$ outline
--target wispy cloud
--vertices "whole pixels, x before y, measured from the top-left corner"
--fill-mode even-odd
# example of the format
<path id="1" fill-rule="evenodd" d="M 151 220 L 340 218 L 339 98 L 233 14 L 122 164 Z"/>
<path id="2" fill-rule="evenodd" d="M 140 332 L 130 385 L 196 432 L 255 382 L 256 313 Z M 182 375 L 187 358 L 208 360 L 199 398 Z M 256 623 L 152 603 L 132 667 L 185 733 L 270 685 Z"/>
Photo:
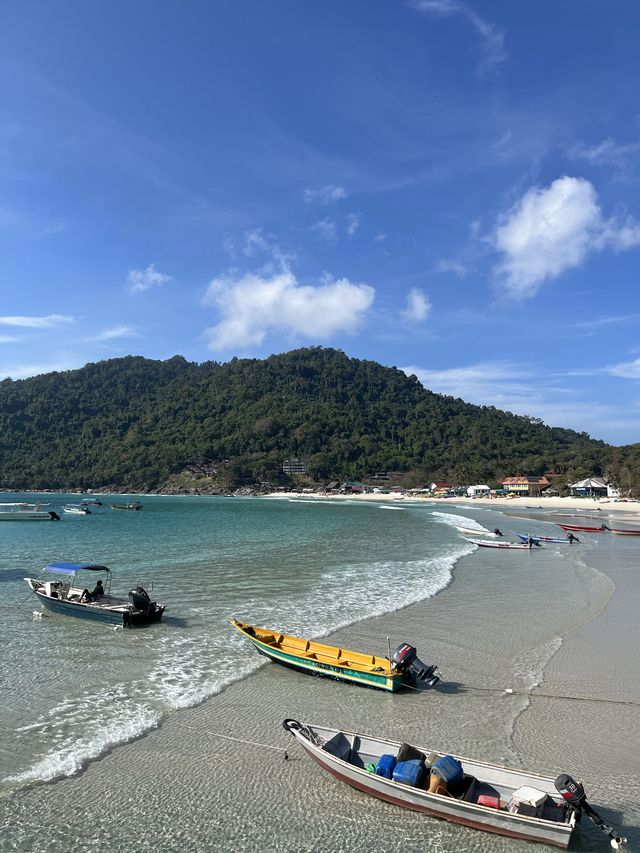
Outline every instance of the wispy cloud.
<path id="1" fill-rule="evenodd" d="M 346 228 L 346 232 L 349 237 L 353 237 L 357 231 L 359 227 L 360 223 L 360 215 L 352 213 L 347 215 L 346 220 L 347 223 Z"/>
<path id="2" fill-rule="evenodd" d="M 467 273 L 467 267 L 462 263 L 452 259 L 441 259 L 436 264 L 435 268 L 436 272 L 445 273 L 452 273 L 461 278 L 465 277 Z"/>
<path id="3" fill-rule="evenodd" d="M 266 256 L 266 262 L 263 271 L 269 271 L 275 269 L 288 271 L 290 263 L 295 259 L 295 253 L 286 251 L 282 249 L 275 235 L 266 233 L 260 228 L 256 228 L 245 232 L 242 253 L 247 257 L 252 257 L 260 255 Z"/>
<path id="4" fill-rule="evenodd" d="M 68 358 L 70 359 L 56 360 L 49 362 L 41 362 L 25 364 L 18 364 L 12 365 L 0 364 L 0 378 L 10 378 L 14 380 L 24 379 L 43 374 L 54 372 L 60 372 L 80 368 L 83 364 L 83 360 Z"/>
<path id="5" fill-rule="evenodd" d="M 471 6 L 459 0 L 410 0 L 409 6 L 421 12 L 441 17 L 445 17 L 457 15 L 463 18 L 475 29 L 479 36 L 484 57 L 479 70 L 484 70 L 491 66 L 494 66 L 506 60 L 508 55 L 504 47 L 504 32 L 500 30 L 493 24 L 480 17 Z"/>
<path id="6" fill-rule="evenodd" d="M 569 324 L 569 328 L 581 329 L 588 331 L 593 331 L 613 325 L 623 324 L 629 322 L 638 322 L 640 319 L 640 314 L 629 314 L 625 315 L 621 315 L 605 316 L 591 320 L 581 321 Z"/>
<path id="7" fill-rule="evenodd" d="M 611 375 L 617 377 L 636 380 L 636 379 L 640 379 L 640 358 L 629 362 L 623 362 L 606 368 L 606 372 Z"/>
<path id="8" fill-rule="evenodd" d="M 169 275 L 160 272 L 155 269 L 155 264 L 151 263 L 146 269 L 133 269 L 128 271 L 127 280 L 131 287 L 131 292 L 140 292 L 145 291 L 155 286 L 160 286 L 172 282 L 173 278 Z"/>
<path id="9" fill-rule="evenodd" d="M 312 231 L 320 237 L 330 243 L 336 243 L 338 238 L 336 222 L 327 218 L 326 218 L 313 224 Z"/>
<path id="10" fill-rule="evenodd" d="M 4 344 L 17 342 L 21 340 L 21 338 L 17 336 L 0 335 L 0 344 Z"/>
<path id="11" fill-rule="evenodd" d="M 640 142 L 624 143 L 618 143 L 610 137 L 597 144 L 589 146 L 579 141 L 569 148 L 568 155 L 570 159 L 587 161 L 590 165 L 601 166 L 613 166 L 617 171 L 617 178 L 624 178 L 628 174 L 630 167 L 637 161 L 637 156 L 640 151 Z"/>
<path id="12" fill-rule="evenodd" d="M 532 187 L 501 220 L 493 235 L 493 245 L 502 255 L 502 260 L 494 269 L 499 283 L 509 296 L 517 300 L 532 297 L 546 280 L 555 278 L 567 270 L 579 266 L 589 253 L 607 248 L 615 250 L 626 250 L 640 245 L 640 224 L 630 217 L 623 221 L 603 217 L 593 185 L 586 179 L 565 176 L 556 180 L 548 188 Z"/>
<path id="13" fill-rule="evenodd" d="M 417 323 L 422 322 L 427 319 L 431 312 L 432 306 L 428 297 L 424 292 L 417 288 L 413 288 L 407 296 L 406 307 L 402 313 L 407 320 L 413 323 Z"/>
<path id="14" fill-rule="evenodd" d="M 217 351 L 260 344 L 270 333 L 283 333 L 313 341 L 327 340 L 339 332 L 353 332 L 359 327 L 374 299 L 374 289 L 366 284 L 353 283 L 346 279 L 335 280 L 327 278 L 317 285 L 302 285 L 289 270 L 269 276 L 251 273 L 238 277 L 230 274 L 218 277 L 209 284 L 204 299 L 204 304 L 216 307 L 221 316 L 220 322 L 205 331 L 209 349 Z"/>
<path id="15" fill-rule="evenodd" d="M 304 194 L 304 199 L 306 203 L 316 203 L 322 205 L 327 205 L 339 200 L 347 197 L 347 193 L 344 187 L 335 185 L 327 185 L 323 187 L 315 189 L 305 189 Z"/>
<path id="16" fill-rule="evenodd" d="M 105 342 L 121 338 L 139 337 L 139 333 L 132 327 L 123 325 L 108 328 L 88 339 L 88 341 Z"/>
<path id="17" fill-rule="evenodd" d="M 615 442 L 620 443 L 636 441 L 638 433 L 638 417 L 632 414 L 621 417 L 617 407 L 586 399 L 574 379 L 572 383 L 552 379 L 541 386 L 538 380 L 539 370 L 527 365 L 505 361 L 488 361 L 462 367 L 438 370 L 410 367 L 402 368 L 405 373 L 416 375 L 425 387 L 437 393 L 454 396 L 477 405 L 492 406 L 515 414 L 539 417 L 548 425 L 565 427 L 587 432 L 597 438 L 612 435 L 611 425 L 615 424 Z M 561 379 L 569 374 L 565 372 L 556 375 Z M 638 368 L 640 379 L 640 358 Z"/>
<path id="18" fill-rule="evenodd" d="M 74 318 L 69 316 L 56 314 L 51 314 L 46 316 L 0 316 L 0 325 L 28 328 L 48 328 L 75 322 Z"/>

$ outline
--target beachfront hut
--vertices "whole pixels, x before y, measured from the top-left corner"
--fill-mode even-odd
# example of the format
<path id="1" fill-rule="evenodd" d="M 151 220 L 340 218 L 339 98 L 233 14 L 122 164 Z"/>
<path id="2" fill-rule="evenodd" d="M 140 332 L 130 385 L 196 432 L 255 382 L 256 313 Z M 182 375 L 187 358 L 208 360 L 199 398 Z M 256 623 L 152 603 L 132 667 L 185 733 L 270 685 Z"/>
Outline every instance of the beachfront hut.
<path id="1" fill-rule="evenodd" d="M 517 477 L 510 477 L 504 478 L 498 482 L 505 490 L 508 493 L 530 497 L 539 497 L 544 489 L 548 488 L 550 484 L 546 477 L 519 476 Z"/>
<path id="2" fill-rule="evenodd" d="M 579 496 L 602 497 L 606 496 L 608 491 L 607 484 L 603 478 L 593 477 L 568 485 L 572 496 Z"/>
<path id="3" fill-rule="evenodd" d="M 472 497 L 490 497 L 490 488 L 486 485 L 472 485 L 467 488 L 467 496 Z"/>

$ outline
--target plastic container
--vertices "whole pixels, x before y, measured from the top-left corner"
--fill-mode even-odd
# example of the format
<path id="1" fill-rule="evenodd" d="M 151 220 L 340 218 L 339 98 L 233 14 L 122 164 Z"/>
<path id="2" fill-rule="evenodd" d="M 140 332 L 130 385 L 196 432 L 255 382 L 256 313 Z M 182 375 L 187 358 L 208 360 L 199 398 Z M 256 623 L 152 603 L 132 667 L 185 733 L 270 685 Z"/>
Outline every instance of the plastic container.
<path id="1" fill-rule="evenodd" d="M 462 777 L 463 771 L 461 762 L 450 755 L 445 755 L 434 762 L 431 768 L 431 772 L 437 775 L 448 784 L 459 781 Z"/>
<path id="2" fill-rule="evenodd" d="M 396 756 L 388 754 L 383 754 L 378 761 L 375 772 L 378 776 L 392 780 L 394 769 L 396 766 Z"/>
<path id="3" fill-rule="evenodd" d="M 413 760 L 404 761 L 397 763 L 393 772 L 393 781 L 398 782 L 416 787 L 422 787 L 426 774 L 424 763 L 422 759 L 411 759 Z"/>
<path id="4" fill-rule="evenodd" d="M 487 794 L 478 796 L 477 804 L 497 809 L 499 809 L 500 805 L 500 801 L 498 797 L 492 796 Z"/>

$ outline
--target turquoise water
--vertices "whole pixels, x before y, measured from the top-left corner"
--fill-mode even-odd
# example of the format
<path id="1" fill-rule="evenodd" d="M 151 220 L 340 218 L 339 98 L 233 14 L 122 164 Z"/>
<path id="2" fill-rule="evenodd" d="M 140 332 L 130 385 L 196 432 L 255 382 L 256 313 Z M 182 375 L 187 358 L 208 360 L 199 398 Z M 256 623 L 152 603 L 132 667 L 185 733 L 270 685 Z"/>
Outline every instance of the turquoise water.
<path id="1" fill-rule="evenodd" d="M 0 793 L 76 774 L 105 753 L 144 734 L 167 718 L 216 694 L 261 666 L 263 660 L 227 622 L 231 617 L 309 637 L 320 637 L 339 627 L 431 597 L 450 582 L 456 560 L 474 549 L 459 537 L 454 524 L 474 524 L 468 518 L 422 505 L 254 498 L 144 497 L 141 512 L 117 512 L 105 505 L 88 516 L 63 515 L 61 522 L 0 524 L 2 688 L 0 727 L 5 736 L 0 758 Z M 139 630 L 123 630 L 43 612 L 22 577 L 38 575 L 45 564 L 59 560 L 100 562 L 112 568 L 112 592 L 124 594 L 141 581 L 154 599 L 168 607 L 162 622 Z M 79 497 L 48 494 L 52 510 Z M 2 501 L 19 500 L 20 496 L 4 495 Z"/>

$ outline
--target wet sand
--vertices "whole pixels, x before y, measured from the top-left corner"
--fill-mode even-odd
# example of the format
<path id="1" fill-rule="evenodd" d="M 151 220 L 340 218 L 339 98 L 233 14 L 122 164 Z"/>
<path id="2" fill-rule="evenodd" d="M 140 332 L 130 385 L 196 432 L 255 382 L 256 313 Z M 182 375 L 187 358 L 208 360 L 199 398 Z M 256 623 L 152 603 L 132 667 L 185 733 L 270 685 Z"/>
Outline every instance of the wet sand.
<path id="1" fill-rule="evenodd" d="M 386 653 L 388 635 L 394 647 L 404 640 L 415 645 L 422 660 L 440 664 L 444 682 L 434 690 L 393 695 L 304 675 L 270 663 L 201 705 L 172 715 L 156 730 L 91 764 L 82 775 L 29 789 L 6 801 L 0 846 L 4 850 L 43 851 L 349 851 L 359 849 L 448 853 L 547 849 L 425 818 L 377 801 L 342 784 L 314 765 L 280 727 L 285 717 L 382 734 L 426 746 L 553 773 L 568 771 L 584 782 L 590 800 L 606 818 L 622 825 L 631 851 L 640 845 L 640 667 L 639 660 L 640 542 L 602 534 L 580 546 L 559 546 L 526 552 L 498 552 L 480 548 L 456 565 L 453 582 L 433 599 L 340 630 L 330 637 L 336 644 Z M 609 849 L 605 838 L 586 822 L 571 849 L 587 851 Z M 482 524 L 517 530 L 517 519 L 477 513 Z M 24 815 L 28 815 L 29 830 L 20 831 Z"/>

